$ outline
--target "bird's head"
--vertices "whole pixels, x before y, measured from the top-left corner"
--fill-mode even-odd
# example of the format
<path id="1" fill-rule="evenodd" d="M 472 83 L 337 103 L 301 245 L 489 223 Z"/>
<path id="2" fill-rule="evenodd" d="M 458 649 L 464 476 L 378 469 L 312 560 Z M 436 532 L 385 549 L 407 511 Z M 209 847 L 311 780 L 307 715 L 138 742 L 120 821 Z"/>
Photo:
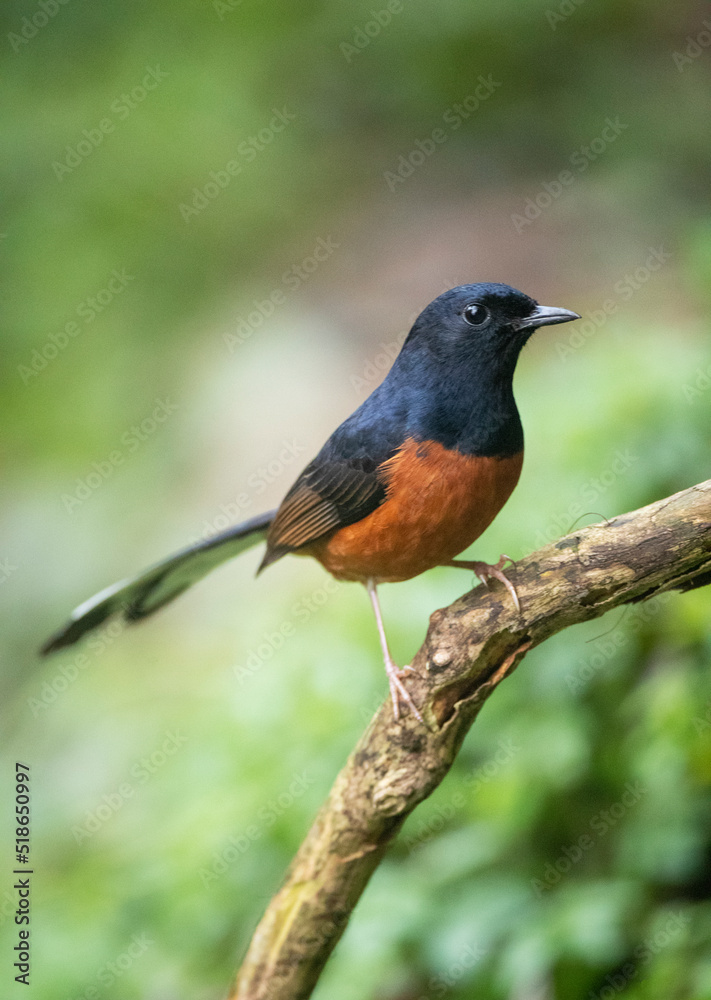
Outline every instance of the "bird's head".
<path id="1" fill-rule="evenodd" d="M 493 283 L 476 283 L 456 287 L 442 294 L 427 306 L 419 316 L 412 330 L 413 339 L 424 340 L 435 354 L 443 353 L 451 356 L 452 352 L 470 355 L 487 355 L 515 360 L 521 349 L 536 329 L 542 326 L 562 323 L 581 318 L 577 313 L 563 308 L 542 306 L 529 296 L 505 284 Z"/>

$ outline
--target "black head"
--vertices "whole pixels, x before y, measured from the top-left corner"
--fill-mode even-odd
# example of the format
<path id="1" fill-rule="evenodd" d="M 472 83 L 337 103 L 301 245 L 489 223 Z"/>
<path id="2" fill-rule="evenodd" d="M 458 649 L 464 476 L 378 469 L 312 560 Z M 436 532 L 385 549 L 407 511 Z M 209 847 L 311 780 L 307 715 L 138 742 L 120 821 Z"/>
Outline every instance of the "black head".
<path id="1" fill-rule="evenodd" d="M 434 354 L 469 356 L 473 355 L 495 357 L 515 361 L 522 347 L 538 327 L 565 322 L 580 318 L 577 313 L 565 309 L 541 306 L 531 297 L 505 284 L 493 283 L 477 283 L 456 287 L 442 294 L 426 307 L 415 322 L 408 340 L 425 341 Z"/>
<path id="2" fill-rule="evenodd" d="M 534 299 L 504 284 L 479 283 L 459 286 L 444 293 L 426 307 L 415 322 L 387 378 L 363 406 L 369 420 L 375 412 L 384 423 L 405 422 L 405 435 L 436 441 L 467 454 L 495 456 L 513 455 L 523 448 L 522 429 L 513 394 L 513 373 L 522 347 L 538 327 L 578 319 L 579 315 L 569 310 L 540 306 Z"/>
<path id="3" fill-rule="evenodd" d="M 513 393 L 514 370 L 521 348 L 538 327 L 580 318 L 569 310 L 539 306 L 535 300 L 505 284 L 481 283 L 453 287 L 429 304 L 418 317 L 387 377 L 339 430 L 338 447 L 345 448 L 344 441 L 361 445 L 377 436 L 383 456 L 391 456 L 407 438 L 434 441 L 468 455 L 507 456 L 517 454 L 523 446 L 522 429 Z"/>

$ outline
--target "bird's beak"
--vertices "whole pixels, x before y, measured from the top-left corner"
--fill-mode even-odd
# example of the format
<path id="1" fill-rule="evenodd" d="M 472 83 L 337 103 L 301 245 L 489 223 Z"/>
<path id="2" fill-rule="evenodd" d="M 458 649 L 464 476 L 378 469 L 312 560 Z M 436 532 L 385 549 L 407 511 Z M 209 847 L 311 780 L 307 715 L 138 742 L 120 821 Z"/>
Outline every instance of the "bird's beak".
<path id="1" fill-rule="evenodd" d="M 532 313 L 527 317 L 521 319 L 515 324 L 516 329 L 537 328 L 542 326 L 563 323 L 582 318 L 579 314 L 563 308 L 542 306 L 538 305 Z"/>

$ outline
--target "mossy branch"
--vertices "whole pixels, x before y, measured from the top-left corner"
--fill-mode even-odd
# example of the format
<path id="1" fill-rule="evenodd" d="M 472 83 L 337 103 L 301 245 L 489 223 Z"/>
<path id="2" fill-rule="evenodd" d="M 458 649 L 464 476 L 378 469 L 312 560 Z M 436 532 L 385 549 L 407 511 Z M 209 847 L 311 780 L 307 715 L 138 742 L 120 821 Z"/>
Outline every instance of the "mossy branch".
<path id="1" fill-rule="evenodd" d="M 309 997 L 366 884 L 407 816 L 445 777 L 482 705 L 501 681 L 514 670 L 527 651 L 567 627 L 599 616 L 622 605 L 643 601 L 669 590 L 686 590 L 711 583 L 711 480 L 636 511 L 578 530 L 528 556 L 507 573 L 518 591 L 522 610 L 518 614 L 503 586 L 479 587 L 431 617 L 427 638 L 413 661 L 415 672 L 406 682 L 427 723 L 427 729 L 409 714 L 395 723 L 389 699 L 378 711 L 342 770 L 289 869 L 283 886 L 271 901 L 256 930 L 229 1000 L 302 1000 Z"/>

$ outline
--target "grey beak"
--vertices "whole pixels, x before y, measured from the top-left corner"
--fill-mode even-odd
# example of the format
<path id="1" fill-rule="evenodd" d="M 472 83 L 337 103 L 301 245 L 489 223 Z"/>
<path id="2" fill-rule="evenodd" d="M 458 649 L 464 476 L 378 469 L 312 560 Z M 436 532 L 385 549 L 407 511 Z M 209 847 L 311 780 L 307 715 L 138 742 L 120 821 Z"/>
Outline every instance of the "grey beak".
<path id="1" fill-rule="evenodd" d="M 563 323 L 582 318 L 579 314 L 563 308 L 542 306 L 538 305 L 533 312 L 529 316 L 522 319 L 516 323 L 516 329 L 537 328 L 542 326 Z"/>

